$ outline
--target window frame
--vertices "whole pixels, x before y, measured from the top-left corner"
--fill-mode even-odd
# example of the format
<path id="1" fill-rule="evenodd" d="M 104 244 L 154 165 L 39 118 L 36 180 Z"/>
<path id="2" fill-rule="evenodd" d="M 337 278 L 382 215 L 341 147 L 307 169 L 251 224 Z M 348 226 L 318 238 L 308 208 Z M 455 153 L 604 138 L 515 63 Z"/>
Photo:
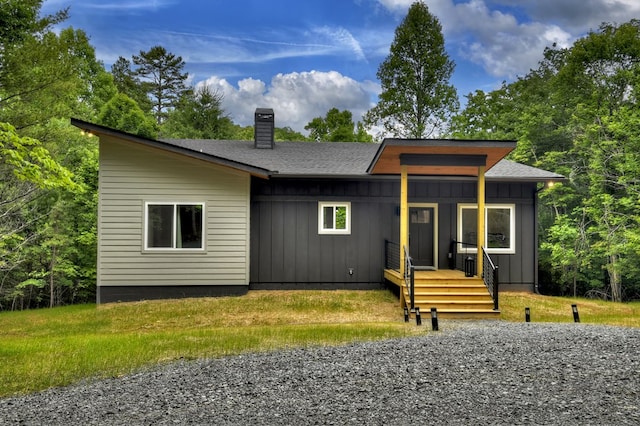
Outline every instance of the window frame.
<path id="1" fill-rule="evenodd" d="M 490 254 L 516 254 L 516 204 L 503 203 L 495 204 L 491 204 L 485 204 L 485 235 L 484 237 L 486 252 Z M 510 233 L 509 237 L 509 247 L 505 248 L 491 248 L 487 246 L 489 232 L 488 215 L 488 211 L 491 209 L 507 209 L 510 211 L 509 226 Z M 477 204 L 473 203 L 463 203 L 458 204 L 457 227 L 457 233 L 458 241 L 470 243 L 475 243 L 475 241 L 463 241 L 463 220 L 462 213 L 464 209 L 475 209 L 477 213 Z M 465 247 L 458 249 L 463 252 L 467 253 L 477 253 L 477 247 Z"/>
<path id="2" fill-rule="evenodd" d="M 318 234 L 323 235 L 351 235 L 351 202 L 336 202 L 322 201 L 318 203 Z M 345 229 L 336 229 L 336 216 L 335 212 L 338 207 L 343 207 L 346 209 L 345 216 Z M 325 219 L 324 212 L 326 207 L 332 207 L 334 212 L 333 219 L 333 228 L 325 228 Z"/>
<path id="3" fill-rule="evenodd" d="M 206 203 L 202 202 L 184 201 L 144 201 L 144 219 L 143 252 L 170 252 L 174 253 L 185 252 L 206 252 Z M 178 206 L 201 206 L 201 247 L 176 247 L 177 243 L 177 212 Z M 149 206 L 173 206 L 172 241 L 172 247 L 149 247 Z"/>

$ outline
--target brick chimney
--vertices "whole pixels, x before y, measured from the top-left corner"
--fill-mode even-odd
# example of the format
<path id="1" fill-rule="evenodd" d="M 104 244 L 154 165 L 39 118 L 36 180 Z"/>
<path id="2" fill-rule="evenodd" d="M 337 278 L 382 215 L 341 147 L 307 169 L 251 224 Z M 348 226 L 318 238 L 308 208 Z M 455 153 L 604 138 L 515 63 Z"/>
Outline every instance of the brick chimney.
<path id="1" fill-rule="evenodd" d="M 255 148 L 262 149 L 274 149 L 274 111 L 270 108 L 257 108 L 255 112 L 254 138 Z"/>

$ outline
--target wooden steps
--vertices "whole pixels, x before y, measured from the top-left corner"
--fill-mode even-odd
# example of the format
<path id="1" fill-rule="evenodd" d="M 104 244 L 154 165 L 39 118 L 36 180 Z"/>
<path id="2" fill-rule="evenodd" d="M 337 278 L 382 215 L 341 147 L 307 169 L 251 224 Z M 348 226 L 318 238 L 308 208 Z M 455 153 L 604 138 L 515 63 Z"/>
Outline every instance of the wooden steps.
<path id="1" fill-rule="evenodd" d="M 466 277 L 459 271 L 450 271 L 417 271 L 414 280 L 415 286 L 414 306 L 419 307 L 423 320 L 429 316 L 431 308 L 436 307 L 439 318 L 474 319 L 500 319 L 500 312 L 493 309 L 494 303 L 492 298 L 481 279 L 476 277 Z M 404 285 L 404 281 L 397 272 L 394 283 L 400 287 L 406 306 L 410 309 L 410 300 L 409 289 Z M 388 280 L 394 274 L 385 275 Z"/>

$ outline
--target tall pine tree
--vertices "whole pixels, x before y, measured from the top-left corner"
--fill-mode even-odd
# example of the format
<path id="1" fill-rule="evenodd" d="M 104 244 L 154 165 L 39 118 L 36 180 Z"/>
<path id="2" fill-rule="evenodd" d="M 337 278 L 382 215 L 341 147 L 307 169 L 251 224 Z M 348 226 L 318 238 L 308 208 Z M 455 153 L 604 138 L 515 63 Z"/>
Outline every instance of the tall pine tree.
<path id="1" fill-rule="evenodd" d="M 135 71 L 136 75 L 140 77 L 145 88 L 152 101 L 153 114 L 160 125 L 165 119 L 169 110 L 173 109 L 181 98 L 183 94 L 189 90 L 185 84 L 188 74 L 182 72 L 185 64 L 181 56 L 177 56 L 167 51 L 163 46 L 154 46 L 148 51 L 141 51 L 139 55 L 133 55 L 133 63 L 138 67 Z"/>

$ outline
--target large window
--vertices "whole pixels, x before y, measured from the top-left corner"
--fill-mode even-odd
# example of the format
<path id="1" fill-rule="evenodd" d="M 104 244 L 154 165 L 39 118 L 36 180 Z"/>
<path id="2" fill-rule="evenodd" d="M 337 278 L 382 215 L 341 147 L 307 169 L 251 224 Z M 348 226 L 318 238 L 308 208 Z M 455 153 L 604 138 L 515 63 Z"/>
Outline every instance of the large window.
<path id="1" fill-rule="evenodd" d="M 338 203 L 326 202 L 319 202 L 319 234 L 350 234 L 350 208 L 351 206 L 349 202 Z"/>
<path id="2" fill-rule="evenodd" d="M 493 204 L 485 206 L 485 246 L 488 253 L 502 253 L 511 254 L 515 253 L 515 205 L 500 205 Z M 476 243 L 477 239 L 477 206 L 474 204 L 460 204 L 458 207 L 458 240 L 467 243 Z M 470 252 L 476 252 L 476 247 L 468 247 L 466 250 Z"/>
<path id="3" fill-rule="evenodd" d="M 151 250 L 158 249 L 204 249 L 203 229 L 204 204 L 200 203 L 146 203 L 145 249 Z"/>

